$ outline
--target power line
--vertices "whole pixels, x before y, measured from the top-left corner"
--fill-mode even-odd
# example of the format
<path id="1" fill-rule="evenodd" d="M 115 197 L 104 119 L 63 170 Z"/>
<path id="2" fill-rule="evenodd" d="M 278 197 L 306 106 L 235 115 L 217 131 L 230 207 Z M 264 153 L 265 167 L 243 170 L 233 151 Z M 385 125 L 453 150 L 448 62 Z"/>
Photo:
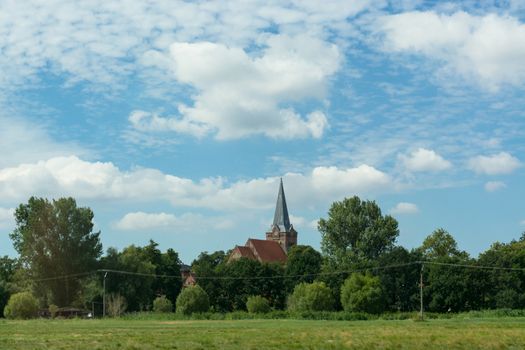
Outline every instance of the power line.
<path id="1" fill-rule="evenodd" d="M 92 271 L 88 272 L 78 273 L 73 274 L 63 275 L 50 277 L 38 279 L 32 279 L 31 281 L 35 282 L 39 282 L 55 280 L 66 279 L 74 277 L 78 277 L 90 275 L 90 274 L 94 274 L 98 271 Z"/>
<path id="2" fill-rule="evenodd" d="M 260 276 L 237 277 L 229 276 L 196 276 L 197 279 L 204 280 L 254 280 L 286 278 L 313 277 L 318 276 L 347 274 L 351 273 L 367 271 L 388 269 L 408 266 L 418 264 L 418 262 L 408 262 L 410 263 L 394 264 L 383 266 L 370 267 L 357 269 L 329 272 L 323 272 L 311 274 L 291 275 Z M 128 275 L 132 275 L 157 278 L 180 278 L 180 275 L 164 275 L 140 273 L 118 270 L 102 269 L 96 271 L 101 272 L 105 272 Z"/>
<path id="3" fill-rule="evenodd" d="M 322 272 L 310 274 L 290 275 L 260 276 L 235 277 L 233 276 L 194 276 L 199 280 L 253 280 L 276 279 L 286 279 L 325 276 L 333 276 L 360 272 L 385 270 L 414 265 L 425 265 L 446 266 L 462 268 L 489 270 L 512 271 L 525 272 L 525 268 L 491 266 L 462 264 L 420 260 L 406 263 L 377 266 L 355 269 L 327 272 Z M 39 282 L 64 279 L 85 276 L 97 273 L 108 273 L 155 278 L 181 278 L 181 275 L 162 275 L 150 273 L 144 273 L 110 269 L 100 269 L 92 271 L 80 273 L 56 276 L 31 280 L 34 282 Z"/>
<path id="4" fill-rule="evenodd" d="M 477 269 L 494 270 L 515 271 L 525 272 L 525 268 L 500 267 L 494 266 L 473 265 L 463 264 L 447 263 L 428 261 L 419 261 L 418 263 L 422 264 L 435 265 L 444 266 L 459 267 Z"/>

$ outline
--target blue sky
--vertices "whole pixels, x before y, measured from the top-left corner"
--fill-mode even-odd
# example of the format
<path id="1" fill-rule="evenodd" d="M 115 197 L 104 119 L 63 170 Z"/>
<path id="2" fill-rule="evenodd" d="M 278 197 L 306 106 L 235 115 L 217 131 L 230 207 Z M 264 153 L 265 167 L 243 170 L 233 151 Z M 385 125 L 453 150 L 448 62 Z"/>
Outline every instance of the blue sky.
<path id="1" fill-rule="evenodd" d="M 389 1 L 234 1 L 224 2 L 142 1 L 3 1 L 0 5 L 0 239 L 0 254 L 16 255 L 8 236 L 14 227 L 13 210 L 32 195 L 49 197 L 74 196 L 80 206 L 91 206 L 105 248 L 159 241 L 161 249 L 174 248 L 187 264 L 202 251 L 227 250 L 251 237 L 262 238 L 271 224 L 280 176 L 283 180 L 290 210 L 300 243 L 319 247 L 320 237 L 315 225 L 334 201 L 353 195 L 377 201 L 384 213 L 392 214 L 400 223 L 399 243 L 412 249 L 436 228 L 443 227 L 455 236 L 461 248 L 475 256 L 496 241 L 510 241 L 525 232 L 525 166 L 525 1 L 483 2 Z"/>

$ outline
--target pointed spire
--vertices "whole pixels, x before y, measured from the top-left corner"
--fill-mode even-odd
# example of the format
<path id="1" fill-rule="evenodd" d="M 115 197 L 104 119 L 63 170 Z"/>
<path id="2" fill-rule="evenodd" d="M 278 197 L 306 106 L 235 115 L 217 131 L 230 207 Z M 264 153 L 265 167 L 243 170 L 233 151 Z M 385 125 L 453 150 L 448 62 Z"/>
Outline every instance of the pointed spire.
<path id="1" fill-rule="evenodd" d="M 282 233 L 283 231 L 287 232 L 290 230 L 291 226 L 285 196 L 282 179 L 281 177 L 278 196 L 276 206 L 273 223 L 273 225 L 278 225 Z"/>

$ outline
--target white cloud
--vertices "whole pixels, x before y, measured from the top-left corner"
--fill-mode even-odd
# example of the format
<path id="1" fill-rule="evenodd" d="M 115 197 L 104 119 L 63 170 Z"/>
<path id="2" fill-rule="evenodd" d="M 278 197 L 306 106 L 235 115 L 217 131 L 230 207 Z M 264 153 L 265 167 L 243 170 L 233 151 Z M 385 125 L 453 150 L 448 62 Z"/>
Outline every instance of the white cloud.
<path id="1" fill-rule="evenodd" d="M 347 192 L 362 193 L 366 191 L 374 192 L 376 190 L 383 190 L 392 185 L 392 181 L 388 175 L 368 165 L 361 165 L 355 168 L 341 169 L 334 166 L 330 167 L 317 167 L 312 170 L 311 180 L 313 188 L 322 193 L 327 193 L 333 195 Z"/>
<path id="2" fill-rule="evenodd" d="M 477 173 L 490 175 L 509 174 L 521 166 L 521 162 L 516 158 L 506 152 L 501 152 L 490 156 L 477 156 L 469 159 L 468 163 L 468 167 L 472 170 Z"/>
<path id="3" fill-rule="evenodd" d="M 311 229 L 317 230 L 318 229 L 318 225 L 319 219 L 315 219 L 315 220 L 310 221 L 309 225 Z"/>
<path id="4" fill-rule="evenodd" d="M 507 187 L 505 183 L 500 181 L 490 181 L 486 183 L 485 183 L 484 187 L 487 192 L 494 192 L 503 189 Z"/>
<path id="5" fill-rule="evenodd" d="M 186 213 L 179 216 L 162 212 L 160 213 L 147 213 L 140 211 L 138 212 L 132 212 L 125 215 L 114 225 L 117 229 L 125 231 L 140 231 L 157 229 L 160 230 L 175 230 L 174 233 L 191 231 L 198 227 L 201 229 L 206 226 L 211 229 L 224 230 L 229 229 L 234 226 L 232 221 L 225 218 L 209 217 L 205 217 L 199 214 Z"/>
<path id="6" fill-rule="evenodd" d="M 157 114 L 139 110 L 134 110 L 128 118 L 133 128 L 140 131 L 173 131 L 181 133 L 187 133 L 200 138 L 209 132 L 209 127 L 204 124 L 199 124 L 184 118 L 180 119 L 172 118 L 166 118 L 158 116 Z"/>
<path id="7" fill-rule="evenodd" d="M 164 173 L 156 169 L 138 168 L 123 172 L 110 162 L 88 162 L 73 156 L 68 157 L 57 157 L 35 163 L 30 163 L 0 170 L 0 197 L 6 200 L 24 200 L 32 195 L 52 197 L 71 196 L 82 199 L 107 200 L 132 200 L 136 202 L 153 201 L 167 201 L 176 206 L 208 208 L 219 210 L 230 210 L 238 208 L 270 208 L 273 204 L 279 178 L 273 177 L 240 181 L 227 185 L 222 178 L 207 178 L 196 181 Z M 362 165 L 355 168 L 317 167 L 304 174 L 288 173 L 283 177 L 293 202 L 303 206 L 321 204 L 355 194 L 366 194 L 393 191 L 394 183 L 388 175 L 368 165 Z"/>
<path id="8" fill-rule="evenodd" d="M 74 4 L 65 0 L 47 1 L 27 0 L 23 1 L 4 1 L 0 3 L 0 45 L 2 52 L 0 59 L 0 84 L 6 87 L 27 82 L 34 83 L 40 71 L 50 71 L 56 74 L 65 74 L 71 83 L 86 81 L 115 86 L 119 77 L 133 74 L 142 63 L 140 59 L 148 49 L 165 50 L 173 41 L 186 41 L 207 40 L 246 47 L 257 41 L 263 31 L 277 28 L 282 33 L 299 33 L 309 31 L 320 36 L 325 32 L 345 34 L 346 20 L 369 7 L 371 0 L 349 2 L 344 0 L 325 1 L 321 4 L 314 1 L 267 1 L 189 2 L 181 0 L 165 1 L 156 0 L 145 2 L 130 0 L 118 0 L 114 1 L 94 0 Z"/>
<path id="9" fill-rule="evenodd" d="M 419 209 L 416 204 L 405 202 L 400 202 L 393 208 L 390 211 L 391 214 L 400 214 L 398 215 L 407 214 L 415 214 L 419 212 Z"/>
<path id="10" fill-rule="evenodd" d="M 20 118 L 10 117 L 0 115 L 0 148 L 2 152 L 0 159 L 0 169 L 4 167 L 16 165 L 26 162 L 32 162 L 57 156 L 74 154 L 79 155 L 87 155 L 89 152 L 73 143 L 59 143 L 53 140 L 49 135 L 47 130 L 38 124 L 25 121 Z"/>
<path id="11" fill-rule="evenodd" d="M 525 226 L 525 220 L 522 220 L 520 223 L 520 225 Z"/>
<path id="12" fill-rule="evenodd" d="M 253 57 L 243 49 L 209 42 L 189 43 L 175 43 L 171 45 L 171 68 L 178 82 L 190 85 L 198 92 L 192 96 L 193 105 L 180 104 L 178 108 L 180 116 L 167 118 L 141 111 L 135 111 L 129 118 L 134 128 L 147 131 L 158 130 L 174 131 L 199 136 L 212 131 L 218 139 L 228 139 L 245 137 L 254 134 L 262 134 L 269 137 L 286 139 L 312 137 L 320 138 L 328 124 L 327 118 L 322 111 L 315 110 L 302 117 L 288 104 L 309 99 L 320 99 L 324 97 L 328 79 L 339 67 L 340 55 L 336 46 L 306 35 L 299 35 L 292 37 L 284 35 L 274 35 L 267 38 L 261 54 Z"/>
<path id="13" fill-rule="evenodd" d="M 307 222 L 306 218 L 299 216 L 291 215 L 291 214 L 289 215 L 291 224 L 295 226 L 293 227 L 304 227 L 307 223 Z"/>
<path id="14" fill-rule="evenodd" d="M 450 162 L 446 160 L 441 156 L 434 151 L 422 148 L 418 148 L 418 149 L 412 152 L 409 156 L 403 155 L 399 155 L 398 157 L 401 161 L 406 169 L 412 172 L 423 172 L 428 171 L 435 172 L 442 171 L 448 169 L 452 166 Z"/>
<path id="15" fill-rule="evenodd" d="M 448 78 L 456 76 L 477 82 L 489 90 L 497 90 L 501 85 L 506 84 L 521 86 L 525 80 L 525 24 L 521 23 L 517 18 L 492 14 L 481 16 L 472 15 L 464 12 L 457 12 L 450 15 L 428 12 L 409 12 L 393 15 L 383 16 L 378 22 L 378 30 L 384 34 L 384 49 L 393 52 L 405 52 L 419 54 L 443 63 L 442 73 Z"/>
<path id="16" fill-rule="evenodd" d="M 12 208 L 4 208 L 0 207 L 0 228 L 14 228 L 15 222 L 14 215 L 14 211 L 16 211 Z"/>

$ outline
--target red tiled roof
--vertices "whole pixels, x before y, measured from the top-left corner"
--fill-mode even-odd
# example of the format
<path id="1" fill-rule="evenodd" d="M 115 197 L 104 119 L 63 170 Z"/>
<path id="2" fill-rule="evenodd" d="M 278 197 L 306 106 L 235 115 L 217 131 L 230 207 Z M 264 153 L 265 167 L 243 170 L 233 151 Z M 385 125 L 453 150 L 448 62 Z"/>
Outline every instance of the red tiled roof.
<path id="1" fill-rule="evenodd" d="M 274 262 L 279 262 L 283 263 L 286 262 L 287 258 L 286 254 L 282 248 L 278 243 L 274 241 L 254 239 L 248 239 L 244 248 L 252 247 L 254 251 L 255 255 L 260 261 L 265 263 Z"/>
<path id="2" fill-rule="evenodd" d="M 241 257 L 252 259 L 256 259 L 250 247 L 244 246 L 237 246 L 233 249 L 239 251 Z"/>

